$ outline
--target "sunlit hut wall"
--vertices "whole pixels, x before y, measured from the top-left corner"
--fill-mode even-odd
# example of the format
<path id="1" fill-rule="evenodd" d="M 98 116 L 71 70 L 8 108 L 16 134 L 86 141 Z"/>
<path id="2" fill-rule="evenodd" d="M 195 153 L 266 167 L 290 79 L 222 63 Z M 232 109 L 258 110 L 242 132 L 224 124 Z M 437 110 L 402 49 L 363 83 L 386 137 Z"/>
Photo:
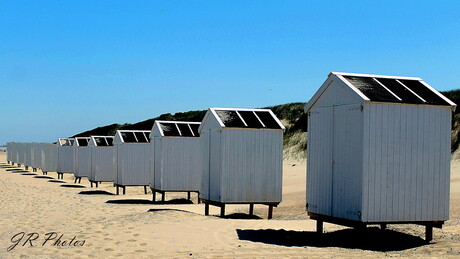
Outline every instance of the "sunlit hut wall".
<path id="1" fill-rule="evenodd" d="M 34 170 L 35 172 L 37 169 L 41 169 L 43 167 L 42 165 L 43 157 L 42 159 L 43 152 L 43 148 L 45 143 L 32 143 L 32 157 L 31 166 Z"/>
<path id="2" fill-rule="evenodd" d="M 91 167 L 91 149 L 88 145 L 90 138 L 91 137 L 76 137 L 74 143 L 73 143 L 75 155 L 75 162 L 74 169 L 75 181 L 81 181 L 82 176 L 83 177 L 88 177 L 90 173 Z"/>
<path id="3" fill-rule="evenodd" d="M 118 130 L 115 136 L 114 143 L 117 155 L 117 173 L 114 182 L 116 186 L 124 187 L 125 186 L 149 186 L 149 172 L 150 160 L 149 153 L 150 147 L 149 143 L 150 131 L 128 130 Z"/>
<path id="4" fill-rule="evenodd" d="M 58 144 L 47 143 L 43 143 L 42 146 L 42 166 L 41 168 L 43 172 L 43 174 L 47 174 L 47 172 L 57 172 L 58 170 L 58 159 L 59 161 L 58 152 Z"/>
<path id="5" fill-rule="evenodd" d="M 28 168 L 30 166 L 31 166 L 33 158 L 32 149 L 32 143 L 22 143 L 23 147 L 24 156 L 24 160 L 23 162 L 25 167 Z"/>
<path id="6" fill-rule="evenodd" d="M 58 148 L 58 162 L 57 173 L 61 178 L 63 173 L 72 173 L 74 172 L 75 162 L 75 158 L 74 149 L 73 145 L 75 140 L 74 138 L 59 138 L 57 142 Z"/>
<path id="7" fill-rule="evenodd" d="M 270 109 L 242 109 L 220 108 L 210 108 L 205 115 L 199 130 L 204 156 L 202 185 L 200 196 L 205 200 L 222 203 L 275 204 L 281 203 L 282 185 L 282 165 L 283 135 L 284 127 Z"/>
<path id="8" fill-rule="evenodd" d="M 430 222 L 447 220 L 449 215 L 449 192 L 451 111 L 455 108 L 454 104 L 419 78 L 341 73 L 331 73 L 326 81 L 306 105 L 305 110 L 308 114 L 307 209 L 311 217 L 321 215 L 361 222 Z"/>
<path id="9" fill-rule="evenodd" d="M 22 165 L 25 165 L 26 157 L 26 148 L 25 143 L 17 143 L 18 151 L 18 163 Z"/>
<path id="10" fill-rule="evenodd" d="M 165 192 L 199 192 L 201 185 L 201 168 L 202 164 L 199 134 L 198 130 L 200 122 L 162 121 L 155 121 L 152 129 L 151 142 L 152 147 L 150 157 L 151 164 L 150 181 L 150 187 L 154 193 L 156 191 Z"/>
<path id="11" fill-rule="evenodd" d="M 95 182 L 98 186 L 98 182 L 113 182 L 116 176 L 116 156 L 115 149 L 113 144 L 114 138 L 113 136 L 92 136 L 88 145 L 91 150 L 91 170 L 90 174 L 88 178 L 91 183 L 91 187 Z"/>
<path id="12" fill-rule="evenodd" d="M 8 163 L 15 162 L 13 158 L 14 148 L 14 143 L 12 142 L 8 142 L 7 145 L 7 161 Z"/>

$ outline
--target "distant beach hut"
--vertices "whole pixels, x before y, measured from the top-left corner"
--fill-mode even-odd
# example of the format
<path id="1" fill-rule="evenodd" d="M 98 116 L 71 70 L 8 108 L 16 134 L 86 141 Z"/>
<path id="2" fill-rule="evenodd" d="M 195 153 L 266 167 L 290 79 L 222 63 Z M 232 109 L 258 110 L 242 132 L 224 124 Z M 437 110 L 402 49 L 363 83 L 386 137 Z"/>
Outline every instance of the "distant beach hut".
<path id="1" fill-rule="evenodd" d="M 42 157 L 41 155 L 42 160 L 41 164 L 42 166 L 41 168 L 44 175 L 47 175 L 48 172 L 58 172 L 58 159 L 59 161 L 58 154 L 58 144 L 44 143 L 42 145 Z"/>
<path id="2" fill-rule="evenodd" d="M 198 202 L 199 200 L 199 192 L 201 185 L 201 177 L 202 155 L 198 130 L 200 123 L 196 122 L 166 121 L 155 121 L 150 138 L 150 144 L 152 148 L 150 154 L 151 168 L 150 177 L 150 185 L 153 195 L 153 202 L 157 192 L 162 194 L 162 202 L 165 198 L 165 192 L 187 192 L 190 201 L 190 193 L 194 192 L 198 193 Z"/>
<path id="3" fill-rule="evenodd" d="M 249 204 L 249 211 L 252 215 L 254 204 L 262 204 L 270 206 L 268 218 L 272 217 L 273 206 L 277 206 L 281 202 L 282 188 L 283 132 L 285 128 L 270 109 L 243 109 L 221 108 L 210 108 L 206 113 L 199 129 L 204 159 L 203 166 L 202 187 L 200 191 L 200 196 L 205 204 L 205 214 L 209 215 L 209 205 L 219 206 L 221 210 L 221 216 L 225 216 L 225 204 Z"/>
<path id="4" fill-rule="evenodd" d="M 29 166 L 31 166 L 33 158 L 33 144 L 31 143 L 22 143 L 24 155 L 24 160 L 23 162 L 26 170 L 28 170 Z"/>
<path id="5" fill-rule="evenodd" d="M 73 138 L 59 138 L 57 142 L 58 148 L 58 165 L 57 169 L 58 179 L 63 179 L 63 174 L 66 173 L 72 173 L 74 172 L 75 164 L 75 158 L 74 147 L 73 147 L 75 139 Z"/>
<path id="6" fill-rule="evenodd" d="M 37 170 L 42 168 L 42 161 L 43 147 L 44 143 L 31 143 L 32 155 L 31 164 L 30 164 L 33 169 L 33 172 L 36 172 Z"/>
<path id="7" fill-rule="evenodd" d="M 117 190 L 117 194 L 119 194 L 119 188 L 123 188 L 123 194 L 125 194 L 126 186 L 144 186 L 145 193 L 147 193 L 147 188 L 149 185 L 150 158 L 149 154 L 150 148 L 150 139 L 149 141 L 150 131 L 132 130 L 118 130 L 115 136 L 114 141 L 117 157 L 117 172 L 114 181 Z"/>
<path id="8" fill-rule="evenodd" d="M 113 182 L 116 176 L 116 155 L 114 146 L 113 142 L 115 138 L 112 136 L 92 136 L 88 145 L 91 149 L 91 172 L 88 178 L 91 183 L 92 188 L 94 182 L 98 188 L 98 183 L 103 182 Z"/>
<path id="9" fill-rule="evenodd" d="M 91 149 L 88 145 L 89 141 L 90 141 L 90 137 L 76 137 L 73 144 L 75 155 L 75 165 L 74 169 L 75 183 L 80 182 L 82 177 L 89 177 L 91 170 Z"/>
<path id="10" fill-rule="evenodd" d="M 307 189 L 307 210 L 310 218 L 317 220 L 317 231 L 322 232 L 323 221 L 354 227 L 364 227 L 370 224 L 380 224 L 383 229 L 388 224 L 413 223 L 426 226 L 426 240 L 432 240 L 432 227 L 440 227 L 449 217 L 450 153 L 451 112 L 455 109 L 455 104 L 431 87 L 420 78 L 344 73 L 332 73 L 305 106 L 305 110 L 308 114 Z"/>

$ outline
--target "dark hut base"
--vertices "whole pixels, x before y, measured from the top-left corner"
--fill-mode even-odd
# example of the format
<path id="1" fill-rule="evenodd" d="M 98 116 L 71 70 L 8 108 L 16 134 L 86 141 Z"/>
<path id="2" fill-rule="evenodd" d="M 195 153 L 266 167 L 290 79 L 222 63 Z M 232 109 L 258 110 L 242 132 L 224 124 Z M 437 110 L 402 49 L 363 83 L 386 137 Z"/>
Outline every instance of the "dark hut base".
<path id="1" fill-rule="evenodd" d="M 164 202 L 165 200 L 165 193 L 168 192 L 187 192 L 187 199 L 190 200 L 191 200 L 191 193 L 193 192 L 197 193 L 198 199 L 198 203 L 202 202 L 201 201 L 199 191 L 189 190 L 191 191 L 183 190 L 171 190 L 165 191 L 157 189 L 150 187 L 151 190 L 153 194 L 153 198 L 152 201 L 155 202 L 156 200 L 156 193 L 160 193 L 161 195 L 161 201 Z"/>
<path id="2" fill-rule="evenodd" d="M 116 187 L 116 194 L 119 195 L 119 189 L 120 187 L 123 191 L 123 194 L 126 194 L 126 187 L 129 186 L 143 186 L 144 188 L 144 193 L 147 194 L 147 187 L 150 185 L 118 185 L 114 183 L 114 187 Z"/>
<path id="3" fill-rule="evenodd" d="M 317 233 L 323 233 L 323 223 L 326 222 L 339 225 L 350 227 L 357 229 L 363 229 L 367 227 L 367 225 L 380 225 L 381 229 L 385 230 L 388 224 L 416 224 L 425 226 L 425 241 L 430 242 L 433 238 L 433 228 L 441 228 L 445 221 L 418 221 L 396 222 L 365 222 L 357 221 L 346 219 L 323 215 L 310 212 L 307 212 L 310 218 L 317 221 L 316 227 Z"/>
<path id="4" fill-rule="evenodd" d="M 81 183 L 81 181 L 82 177 L 75 177 L 74 183 L 78 183 L 76 182 Z"/>
<path id="5" fill-rule="evenodd" d="M 72 172 L 57 172 L 58 178 L 59 179 L 63 179 L 63 177 L 64 173 L 70 173 Z"/>
<path id="6" fill-rule="evenodd" d="M 271 202 L 266 203 L 262 202 L 229 202 L 225 203 L 214 201 L 203 199 L 200 200 L 205 204 L 205 215 L 209 215 L 209 205 L 220 207 L 221 211 L 220 213 L 220 217 L 224 217 L 225 215 L 225 205 L 228 204 L 249 204 L 249 215 L 254 215 L 253 210 L 254 212 L 254 205 L 256 204 L 267 205 L 268 207 L 268 219 L 272 219 L 273 211 L 273 207 L 277 207 L 279 203 L 273 202 L 275 203 L 269 203 Z"/>
<path id="7" fill-rule="evenodd" d="M 99 187 L 97 186 L 103 182 L 113 182 L 111 181 L 93 181 L 88 179 L 91 185 L 91 189 L 92 188 L 94 183 L 97 189 Z"/>

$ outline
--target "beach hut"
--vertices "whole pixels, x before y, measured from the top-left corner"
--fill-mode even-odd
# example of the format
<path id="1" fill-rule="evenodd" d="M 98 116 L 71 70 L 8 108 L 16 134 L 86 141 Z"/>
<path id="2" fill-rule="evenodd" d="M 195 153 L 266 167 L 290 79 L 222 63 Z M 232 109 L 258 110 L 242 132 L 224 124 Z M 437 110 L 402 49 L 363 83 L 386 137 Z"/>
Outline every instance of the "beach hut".
<path id="1" fill-rule="evenodd" d="M 150 139 L 149 141 L 150 131 L 132 130 L 118 130 L 115 136 L 114 141 L 117 157 L 117 172 L 114 181 L 115 187 L 116 185 L 117 194 L 119 194 L 119 188 L 123 188 L 123 194 L 125 194 L 126 186 L 144 186 L 145 193 L 147 193 L 147 188 L 149 185 L 150 158 L 149 154 L 150 148 Z"/>
<path id="2" fill-rule="evenodd" d="M 29 166 L 31 166 L 33 158 L 33 154 L 32 143 L 22 143 L 24 152 L 24 165 L 26 170 L 28 170 Z"/>
<path id="3" fill-rule="evenodd" d="M 12 142 L 8 142 L 6 146 L 7 148 L 7 164 L 11 164 L 13 159 L 13 149 L 14 144 Z"/>
<path id="4" fill-rule="evenodd" d="M 115 149 L 113 144 L 114 136 L 92 136 L 88 145 L 91 149 L 91 169 L 90 174 L 88 178 L 90 182 L 92 187 L 94 182 L 98 188 L 98 183 L 103 182 L 113 182 L 116 176 L 116 163 L 115 159 L 116 157 Z"/>
<path id="5" fill-rule="evenodd" d="M 42 168 L 42 154 L 43 144 L 45 143 L 31 143 L 31 147 L 32 157 L 30 166 L 33 168 L 33 172 L 37 172 L 37 169 Z"/>
<path id="6" fill-rule="evenodd" d="M 155 201 L 156 192 L 161 193 L 163 202 L 165 198 L 165 192 L 187 192 L 189 201 L 191 192 L 197 192 L 199 202 L 199 191 L 201 187 L 201 167 L 202 163 L 201 154 L 201 147 L 198 130 L 200 123 L 196 122 L 166 121 L 160 121 L 156 120 L 154 124 L 150 138 L 151 151 L 150 154 L 150 185 L 153 195 L 153 201 Z"/>
<path id="7" fill-rule="evenodd" d="M 63 179 L 63 174 L 66 173 L 73 173 L 75 168 L 75 162 L 74 143 L 75 139 L 73 138 L 59 138 L 57 142 L 58 148 L 58 164 L 57 169 L 58 179 Z"/>
<path id="8" fill-rule="evenodd" d="M 273 206 L 277 206 L 281 202 L 282 186 L 283 132 L 285 128 L 270 109 L 247 109 L 209 108 L 199 128 L 200 138 L 202 142 L 203 164 L 202 187 L 200 191 L 200 196 L 205 205 L 205 214 L 209 215 L 209 205 L 219 206 L 221 210 L 221 216 L 225 216 L 225 204 L 249 204 L 249 213 L 253 213 L 254 204 L 262 204 L 270 206 L 268 218 L 272 217 Z"/>
<path id="9" fill-rule="evenodd" d="M 91 137 L 76 137 L 73 144 L 75 155 L 75 159 L 74 170 L 73 170 L 75 178 L 75 183 L 80 182 L 82 177 L 88 177 L 90 173 L 91 169 L 91 149 L 88 145 Z"/>
<path id="10" fill-rule="evenodd" d="M 346 73 L 330 73 L 328 78 L 304 107 L 308 115 L 307 182 L 306 205 L 310 218 L 317 220 L 317 231 L 322 232 L 323 221 L 354 227 L 364 227 L 371 224 L 377 224 L 384 228 L 389 224 L 411 223 L 426 225 L 426 240 L 432 240 L 432 227 L 440 227 L 449 217 L 450 145 L 451 117 L 456 105 L 419 78 Z"/>
<path id="11" fill-rule="evenodd" d="M 42 171 L 45 176 L 49 172 L 58 172 L 58 144 L 44 143 L 42 143 L 42 147 L 41 152 L 42 152 L 41 159 L 42 159 L 41 166 Z"/>

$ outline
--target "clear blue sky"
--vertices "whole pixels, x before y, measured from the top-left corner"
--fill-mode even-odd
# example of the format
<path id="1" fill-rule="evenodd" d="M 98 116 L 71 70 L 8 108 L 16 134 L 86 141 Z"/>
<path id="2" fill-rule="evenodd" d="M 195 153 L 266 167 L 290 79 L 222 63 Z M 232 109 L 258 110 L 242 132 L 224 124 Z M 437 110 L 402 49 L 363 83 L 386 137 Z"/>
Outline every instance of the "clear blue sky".
<path id="1" fill-rule="evenodd" d="M 100 126 L 115 123 L 132 123 L 168 113 L 217 107 L 259 107 L 308 100 L 320 86 L 330 71 L 369 73 L 421 77 L 435 88 L 442 91 L 460 88 L 458 81 L 460 70 L 460 1 L 188 1 L 130 1 L 27 1 L 5 0 L 0 4 L 0 93 L 1 99 L 0 144 L 12 141 L 51 141 Z"/>

